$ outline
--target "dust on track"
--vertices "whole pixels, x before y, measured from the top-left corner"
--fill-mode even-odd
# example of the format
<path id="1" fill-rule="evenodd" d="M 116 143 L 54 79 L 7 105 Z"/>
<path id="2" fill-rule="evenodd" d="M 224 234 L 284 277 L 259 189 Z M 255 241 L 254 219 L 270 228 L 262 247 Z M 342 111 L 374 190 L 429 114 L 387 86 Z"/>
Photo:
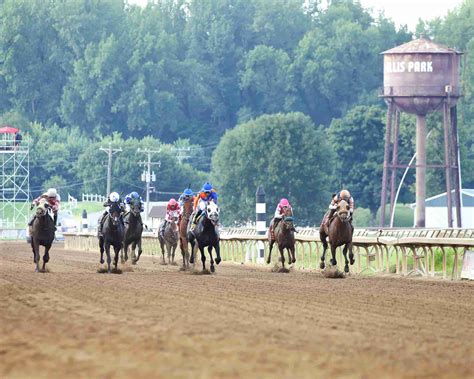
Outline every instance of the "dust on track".
<path id="1" fill-rule="evenodd" d="M 64 250 L 60 245 L 53 245 L 48 273 L 35 275 L 31 252 L 26 243 L 0 243 L 0 378 L 13 378 L 168 377 L 430 377 L 474 377 L 474 287 L 473 283 L 389 278 L 351 277 L 341 280 L 323 278 L 315 273 L 292 272 L 288 274 L 272 273 L 270 266 L 264 269 L 224 263 L 216 267 L 216 274 L 203 276 L 180 272 L 176 266 L 161 266 L 159 258 L 143 257 L 137 266 L 126 266 L 122 275 L 97 274 L 98 254 Z"/>

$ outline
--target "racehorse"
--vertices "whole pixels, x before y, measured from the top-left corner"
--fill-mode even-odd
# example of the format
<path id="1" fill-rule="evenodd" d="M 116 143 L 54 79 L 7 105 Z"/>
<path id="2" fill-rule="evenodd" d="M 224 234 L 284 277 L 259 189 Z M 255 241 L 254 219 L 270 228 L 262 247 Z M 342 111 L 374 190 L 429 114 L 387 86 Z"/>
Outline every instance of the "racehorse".
<path id="1" fill-rule="evenodd" d="M 285 269 L 284 249 L 287 249 L 288 255 L 288 260 L 289 264 L 296 263 L 295 250 L 295 239 L 294 235 L 295 229 L 293 222 L 294 221 L 291 209 L 288 207 L 285 213 L 274 229 L 273 236 L 271 232 L 268 233 L 269 243 L 269 253 L 267 259 L 267 264 L 271 263 L 271 255 L 273 246 L 276 241 L 280 252 L 283 269 Z"/>
<path id="2" fill-rule="evenodd" d="M 160 244 L 163 259 L 162 263 L 166 265 L 165 254 L 165 246 L 167 253 L 168 259 L 168 263 L 174 265 L 175 251 L 177 247 L 178 243 L 179 236 L 178 225 L 178 215 L 173 213 L 172 220 L 168 222 L 164 230 L 163 234 L 161 234 L 161 225 L 158 231 L 158 237 Z"/>
<path id="3" fill-rule="evenodd" d="M 39 272 L 40 251 L 40 246 L 44 246 L 45 250 L 43 257 L 43 262 L 42 271 L 45 271 L 46 264 L 49 260 L 49 251 L 54 240 L 55 234 L 54 216 L 51 207 L 46 200 L 41 199 L 41 200 L 37 207 L 35 220 L 29 228 L 29 232 L 31 239 L 31 245 L 34 256 L 35 272 Z"/>
<path id="4" fill-rule="evenodd" d="M 133 265 L 137 263 L 142 253 L 142 240 L 143 224 L 140 213 L 141 213 L 141 201 L 138 199 L 132 199 L 130 206 L 130 210 L 124 217 L 125 228 L 124 232 L 123 249 L 121 253 L 121 259 L 122 263 L 128 260 L 128 251 L 129 245 L 131 248 L 131 260 Z M 135 251 L 138 246 L 138 256 L 135 255 Z"/>
<path id="5" fill-rule="evenodd" d="M 124 236 L 124 231 L 122 223 L 120 219 L 120 206 L 116 203 L 111 203 L 107 216 L 106 214 L 102 230 L 102 235 L 98 236 L 99 240 L 100 254 L 101 254 L 100 263 L 104 263 L 103 255 L 105 250 L 107 257 L 108 273 L 112 272 L 111 271 L 110 263 L 111 265 L 110 246 L 113 246 L 115 254 L 114 259 L 114 264 L 115 270 L 117 270 L 118 260 L 120 252 L 122 248 Z"/>
<path id="6" fill-rule="evenodd" d="M 193 211 L 193 201 L 192 197 L 183 201 L 183 209 L 182 214 L 179 221 L 179 233 L 180 249 L 182 254 L 183 260 L 183 269 L 185 270 L 189 268 L 189 253 L 188 246 L 187 229 L 190 218 Z"/>
<path id="7" fill-rule="evenodd" d="M 347 274 L 349 271 L 349 262 L 347 258 L 347 252 L 349 249 L 349 254 L 350 264 L 353 265 L 355 261 L 352 249 L 352 237 L 354 228 L 350 222 L 350 218 L 349 214 L 350 208 L 349 204 L 344 200 L 339 200 L 334 217 L 329 222 L 329 228 L 325 225 L 324 221 L 328 214 L 326 214 L 320 227 L 319 234 L 320 232 L 320 239 L 323 245 L 323 253 L 321 259 L 320 268 L 325 269 L 325 255 L 328 245 L 327 236 L 331 247 L 331 253 L 332 257 L 331 262 L 333 266 L 337 265 L 336 256 L 336 251 L 337 247 L 344 245 L 343 249 L 343 253 L 345 260 L 345 265 L 344 270 Z"/>
<path id="8" fill-rule="evenodd" d="M 207 206 L 199 219 L 195 228 L 193 231 L 190 230 L 192 222 L 192 217 L 189 222 L 187 236 L 191 246 L 191 251 L 190 264 L 194 263 L 195 251 L 196 242 L 200 251 L 203 268 L 202 272 L 206 272 L 205 263 L 205 257 L 204 248 L 208 246 L 208 252 L 210 256 L 210 269 L 212 273 L 215 272 L 214 262 L 212 254 L 212 249 L 216 249 L 216 258 L 215 263 L 218 264 L 221 262 L 220 251 L 220 247 L 219 243 L 220 239 L 217 227 L 219 219 L 219 208 L 212 200 Z"/>

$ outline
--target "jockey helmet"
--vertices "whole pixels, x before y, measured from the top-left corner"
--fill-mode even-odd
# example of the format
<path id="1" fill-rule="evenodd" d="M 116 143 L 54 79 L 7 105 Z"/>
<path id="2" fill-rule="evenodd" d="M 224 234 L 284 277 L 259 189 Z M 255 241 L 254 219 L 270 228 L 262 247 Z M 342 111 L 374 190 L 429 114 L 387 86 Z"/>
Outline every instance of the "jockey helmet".
<path id="1" fill-rule="evenodd" d="M 138 193 L 134 191 L 134 193 L 133 191 L 130 195 L 130 197 L 134 199 L 138 199 L 139 198 L 139 194 Z"/>
<path id="2" fill-rule="evenodd" d="M 57 190 L 54 188 L 49 188 L 46 193 L 47 197 L 51 197 L 56 198 L 58 194 L 57 195 Z"/>
<path id="3" fill-rule="evenodd" d="M 282 198 L 279 203 L 280 206 L 283 207 L 289 207 L 290 205 L 289 201 L 285 198 Z"/>
<path id="4" fill-rule="evenodd" d="M 349 201 L 351 196 L 349 191 L 344 189 L 345 190 L 341 190 L 340 194 L 340 198 L 345 200 L 348 201 Z"/>
<path id="5" fill-rule="evenodd" d="M 175 209 L 176 209 L 178 204 L 176 200 L 173 198 L 171 198 L 168 203 L 169 208 L 174 210 Z"/>
<path id="6" fill-rule="evenodd" d="M 111 194 L 110 192 L 109 199 L 111 202 L 115 202 L 119 201 L 120 197 L 118 193 L 116 192 L 112 192 Z"/>
<path id="7" fill-rule="evenodd" d="M 183 193 L 183 194 L 185 197 L 189 197 L 193 196 L 193 192 L 190 188 L 186 188 Z"/>
<path id="8" fill-rule="evenodd" d="M 205 193 L 211 193 L 211 192 L 213 188 L 212 184 L 208 182 L 206 182 L 203 186 L 201 191 Z"/>

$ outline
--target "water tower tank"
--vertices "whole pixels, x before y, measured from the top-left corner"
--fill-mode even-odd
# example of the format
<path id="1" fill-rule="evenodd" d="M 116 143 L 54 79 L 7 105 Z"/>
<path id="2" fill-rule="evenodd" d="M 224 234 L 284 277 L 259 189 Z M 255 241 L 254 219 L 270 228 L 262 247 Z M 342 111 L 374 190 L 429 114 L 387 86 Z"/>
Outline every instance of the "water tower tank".
<path id="1" fill-rule="evenodd" d="M 437 44 L 426 38 L 420 38 L 383 52 L 384 58 L 384 76 L 383 97 L 390 98 L 401 111 L 414 114 L 424 115 L 439 108 L 449 93 L 450 107 L 454 106 L 461 93 L 459 78 L 459 66 L 461 53 L 453 49 Z"/>

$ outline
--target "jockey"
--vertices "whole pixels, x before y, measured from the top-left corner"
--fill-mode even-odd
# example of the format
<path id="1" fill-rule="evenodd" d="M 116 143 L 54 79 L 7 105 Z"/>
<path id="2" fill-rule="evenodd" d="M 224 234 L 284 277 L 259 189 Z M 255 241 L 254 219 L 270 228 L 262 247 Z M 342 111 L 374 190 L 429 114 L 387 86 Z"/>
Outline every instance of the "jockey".
<path id="1" fill-rule="evenodd" d="M 208 203 L 213 202 L 217 204 L 218 197 L 216 192 L 211 183 L 205 182 L 201 190 L 194 200 L 194 212 L 195 212 L 191 227 L 191 231 L 194 229 L 200 216 L 206 207 Z"/>
<path id="2" fill-rule="evenodd" d="M 334 194 L 333 194 L 330 205 L 329 206 L 329 216 L 326 218 L 325 223 L 326 226 L 329 226 L 329 223 L 337 209 L 337 206 L 340 200 L 344 200 L 348 203 L 350 208 L 349 213 L 350 220 L 352 221 L 352 217 L 354 209 L 354 200 L 349 191 L 345 189 L 344 189 L 339 192 L 340 193 Z"/>
<path id="3" fill-rule="evenodd" d="M 271 222 L 270 225 L 270 233 L 272 233 L 279 222 L 285 214 L 288 209 L 290 209 L 293 215 L 293 211 L 291 206 L 289 202 L 286 198 L 282 198 L 278 204 L 275 211 L 274 217 Z"/>
<path id="4" fill-rule="evenodd" d="M 109 213 L 110 206 L 115 203 L 117 203 L 118 204 L 121 211 L 120 214 L 120 219 L 122 223 L 122 226 L 124 226 L 122 215 L 125 211 L 125 205 L 121 199 L 119 194 L 116 192 L 111 192 L 107 199 L 103 204 L 103 206 L 107 208 L 106 209 L 103 214 L 99 221 L 98 230 L 99 234 L 103 233 L 102 232 L 103 223 L 107 214 Z"/>
<path id="5" fill-rule="evenodd" d="M 144 210 L 144 203 L 141 197 L 138 193 L 134 191 L 127 195 L 126 194 L 125 201 L 125 205 L 126 203 L 129 207 L 131 204 L 132 200 L 137 199 L 140 201 L 140 212 L 143 212 Z"/>
<path id="6" fill-rule="evenodd" d="M 193 192 L 190 188 L 186 188 L 180 196 L 178 200 L 180 206 L 183 207 L 184 203 L 185 202 L 189 200 L 194 201 L 195 198 Z"/>
<path id="7" fill-rule="evenodd" d="M 181 208 L 179 203 L 173 198 L 171 198 L 168 203 L 166 211 L 165 220 L 162 225 L 160 229 L 160 232 L 161 236 L 164 236 L 164 232 L 167 224 L 173 221 L 173 217 L 179 217 L 181 214 Z"/>
<path id="8" fill-rule="evenodd" d="M 54 225 L 56 226 L 58 218 L 58 213 L 60 206 L 60 199 L 56 189 L 54 188 L 49 188 L 46 193 L 43 194 L 34 200 L 31 205 L 30 209 L 33 209 L 34 206 L 38 206 L 41 200 L 45 199 L 49 205 L 50 205 L 54 215 Z M 34 214 L 28 225 L 31 226 L 36 218 Z"/>

